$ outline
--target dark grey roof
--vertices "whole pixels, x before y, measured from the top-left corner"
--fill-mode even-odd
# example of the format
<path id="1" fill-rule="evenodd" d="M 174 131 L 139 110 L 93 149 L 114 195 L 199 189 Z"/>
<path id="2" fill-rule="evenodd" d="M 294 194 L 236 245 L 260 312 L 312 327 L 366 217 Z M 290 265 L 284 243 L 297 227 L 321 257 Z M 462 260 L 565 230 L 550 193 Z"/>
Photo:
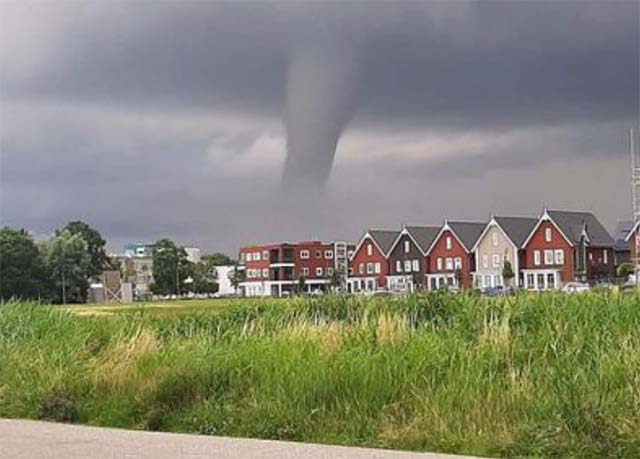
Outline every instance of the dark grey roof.
<path id="1" fill-rule="evenodd" d="M 599 221 L 591 212 L 558 211 L 548 210 L 548 214 L 572 244 L 576 244 L 580 242 L 582 233 L 585 227 L 591 246 L 603 246 L 612 247 L 616 244 L 611 236 Z"/>
<path id="2" fill-rule="evenodd" d="M 477 240 L 486 227 L 486 223 L 474 222 L 447 222 L 455 234 L 465 247 L 469 251 L 475 244 Z"/>
<path id="3" fill-rule="evenodd" d="M 368 232 L 373 239 L 380 248 L 384 253 L 384 255 L 387 255 L 392 246 L 400 232 L 392 230 L 369 230 Z"/>
<path id="4" fill-rule="evenodd" d="M 634 226 L 633 221 L 619 221 L 614 231 L 613 236 L 615 243 L 615 249 L 618 251 L 625 251 L 629 250 L 629 246 L 626 240 L 627 236 L 632 230 Z"/>
<path id="5" fill-rule="evenodd" d="M 527 238 L 537 223 L 539 218 L 527 217 L 494 217 L 495 220 L 515 245 L 519 248 L 521 248 Z"/>
<path id="6" fill-rule="evenodd" d="M 442 227 L 432 227 L 410 226 L 405 226 L 406 229 L 417 243 L 422 252 L 426 252 L 429 248 L 433 242 L 440 231 Z"/>

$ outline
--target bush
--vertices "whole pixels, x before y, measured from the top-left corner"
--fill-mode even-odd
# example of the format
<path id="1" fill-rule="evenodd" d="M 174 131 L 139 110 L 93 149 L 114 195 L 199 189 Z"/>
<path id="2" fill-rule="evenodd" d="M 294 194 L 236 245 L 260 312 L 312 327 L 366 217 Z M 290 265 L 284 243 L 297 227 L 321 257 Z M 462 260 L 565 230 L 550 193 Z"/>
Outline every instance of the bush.
<path id="1" fill-rule="evenodd" d="M 73 423 L 78 420 L 78 412 L 72 400 L 63 395 L 58 393 L 55 393 L 45 398 L 40 404 L 39 409 L 39 414 L 38 418 L 42 420 L 47 420 L 59 422 Z"/>

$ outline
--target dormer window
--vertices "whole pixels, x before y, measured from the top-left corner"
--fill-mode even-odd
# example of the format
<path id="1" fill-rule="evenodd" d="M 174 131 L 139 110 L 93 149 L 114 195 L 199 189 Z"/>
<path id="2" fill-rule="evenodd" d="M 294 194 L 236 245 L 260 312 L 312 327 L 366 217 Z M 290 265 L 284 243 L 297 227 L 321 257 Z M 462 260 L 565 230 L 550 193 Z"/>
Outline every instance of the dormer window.
<path id="1" fill-rule="evenodd" d="M 545 242 L 551 242 L 552 240 L 552 232 L 551 228 L 546 228 L 545 231 Z"/>

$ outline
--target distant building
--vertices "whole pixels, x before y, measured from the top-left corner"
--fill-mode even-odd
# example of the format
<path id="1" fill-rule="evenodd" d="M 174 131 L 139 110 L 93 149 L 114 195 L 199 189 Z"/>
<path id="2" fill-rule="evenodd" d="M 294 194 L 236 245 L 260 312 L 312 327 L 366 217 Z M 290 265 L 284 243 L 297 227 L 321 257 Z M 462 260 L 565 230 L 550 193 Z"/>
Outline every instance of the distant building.
<path id="1" fill-rule="evenodd" d="M 143 243 L 125 244 L 123 254 L 119 254 L 111 255 L 111 258 L 115 260 L 119 263 L 123 282 L 132 283 L 134 296 L 137 298 L 152 294 L 150 291 L 150 286 L 153 282 L 153 248 L 152 244 Z"/>
<path id="2" fill-rule="evenodd" d="M 229 276 L 234 272 L 235 266 L 231 265 L 225 265 L 223 266 L 216 266 L 217 278 L 218 285 L 219 287 L 218 294 L 222 296 L 231 296 L 236 294 L 236 290 L 231 283 Z"/>
<path id="3" fill-rule="evenodd" d="M 185 247 L 184 249 L 187 254 L 187 260 L 193 263 L 197 263 L 200 262 L 201 258 L 201 251 L 199 248 L 193 247 Z"/>
<path id="4" fill-rule="evenodd" d="M 630 245 L 628 239 L 628 237 L 634 226 L 633 221 L 619 221 L 613 234 L 615 245 L 614 249 L 615 265 L 618 266 L 623 263 L 626 263 L 630 261 Z"/>

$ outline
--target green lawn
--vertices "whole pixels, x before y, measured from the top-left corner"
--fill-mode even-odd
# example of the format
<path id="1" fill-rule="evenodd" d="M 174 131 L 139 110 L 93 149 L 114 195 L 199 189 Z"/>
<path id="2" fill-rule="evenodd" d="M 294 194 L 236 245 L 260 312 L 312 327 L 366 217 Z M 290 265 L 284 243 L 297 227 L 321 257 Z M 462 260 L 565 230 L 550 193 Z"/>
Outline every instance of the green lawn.
<path id="1" fill-rule="evenodd" d="M 572 296 L 549 294 L 487 299 L 474 296 L 428 295 L 395 299 L 338 297 L 279 300 L 214 300 L 65 308 L 17 304 L 0 306 L 0 417 L 42 418 L 104 426 L 461 453 L 507 457 L 640 457 L 640 296 L 592 293 Z"/>

